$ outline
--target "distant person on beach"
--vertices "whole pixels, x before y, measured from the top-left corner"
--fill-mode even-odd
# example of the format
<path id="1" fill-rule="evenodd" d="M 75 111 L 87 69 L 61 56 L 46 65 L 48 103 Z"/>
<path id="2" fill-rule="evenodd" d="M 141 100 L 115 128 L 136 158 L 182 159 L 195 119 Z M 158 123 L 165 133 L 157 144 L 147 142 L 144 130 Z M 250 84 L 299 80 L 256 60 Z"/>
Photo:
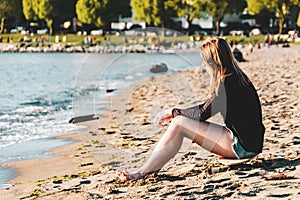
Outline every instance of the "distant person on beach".
<path id="1" fill-rule="evenodd" d="M 262 151 L 263 145 L 265 128 L 262 122 L 262 113 L 259 98 L 254 86 L 238 65 L 227 42 L 221 38 L 207 39 L 201 46 L 201 55 L 203 63 L 211 76 L 211 82 L 209 95 L 204 103 L 196 106 L 185 109 L 176 108 L 165 111 L 160 115 L 156 115 L 153 121 L 156 125 L 161 126 L 167 121 L 171 120 L 170 124 L 145 164 L 137 172 L 129 172 L 123 171 L 117 173 L 117 177 L 122 181 L 144 178 L 146 175 L 159 172 L 166 163 L 177 154 L 181 147 L 184 138 L 188 138 L 205 149 L 223 158 L 240 159 L 254 157 Z M 209 118 L 217 113 L 221 113 L 225 123 L 225 126 L 205 121 Z"/>
<path id="2" fill-rule="evenodd" d="M 268 48 L 272 45 L 272 35 L 268 33 L 266 37 L 266 44 Z"/>

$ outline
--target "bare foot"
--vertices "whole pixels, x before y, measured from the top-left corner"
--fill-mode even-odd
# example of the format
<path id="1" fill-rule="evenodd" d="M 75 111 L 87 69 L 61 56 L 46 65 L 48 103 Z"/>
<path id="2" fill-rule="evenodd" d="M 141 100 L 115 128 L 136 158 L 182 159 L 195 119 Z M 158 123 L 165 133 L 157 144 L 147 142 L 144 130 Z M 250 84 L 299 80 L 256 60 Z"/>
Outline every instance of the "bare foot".
<path id="1" fill-rule="evenodd" d="M 143 176 L 139 173 L 131 173 L 125 171 L 125 170 L 121 172 L 117 172 L 117 174 L 116 174 L 118 179 L 122 182 L 125 182 L 131 180 L 135 180 L 140 179 L 145 177 Z"/>

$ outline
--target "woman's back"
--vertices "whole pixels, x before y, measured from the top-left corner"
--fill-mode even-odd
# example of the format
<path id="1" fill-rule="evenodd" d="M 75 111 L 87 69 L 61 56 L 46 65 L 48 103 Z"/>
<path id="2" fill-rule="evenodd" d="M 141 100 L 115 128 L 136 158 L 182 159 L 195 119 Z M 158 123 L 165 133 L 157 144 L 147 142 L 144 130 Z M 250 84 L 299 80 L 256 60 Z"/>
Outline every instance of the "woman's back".
<path id="1" fill-rule="evenodd" d="M 253 85 L 250 81 L 246 84 L 242 83 L 237 75 L 234 73 L 225 78 L 224 83 L 225 88 L 226 108 L 226 113 L 222 113 L 223 115 L 226 126 L 232 130 L 234 134 L 238 137 L 240 141 L 246 150 L 254 152 L 261 152 L 263 144 L 264 131 L 265 129 L 262 123 L 262 114 L 261 107 L 258 95 Z"/>

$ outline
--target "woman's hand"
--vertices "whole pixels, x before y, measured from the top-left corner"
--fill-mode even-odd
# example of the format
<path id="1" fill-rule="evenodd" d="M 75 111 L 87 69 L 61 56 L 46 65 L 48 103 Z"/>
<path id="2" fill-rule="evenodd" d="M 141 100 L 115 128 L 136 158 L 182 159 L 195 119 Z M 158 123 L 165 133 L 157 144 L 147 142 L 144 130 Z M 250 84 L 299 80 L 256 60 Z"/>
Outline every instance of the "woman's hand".
<path id="1" fill-rule="evenodd" d="M 156 114 L 154 118 L 153 119 L 153 124 L 159 127 L 162 127 L 166 121 L 170 121 L 172 118 L 172 109 L 169 109 L 162 111 Z"/>

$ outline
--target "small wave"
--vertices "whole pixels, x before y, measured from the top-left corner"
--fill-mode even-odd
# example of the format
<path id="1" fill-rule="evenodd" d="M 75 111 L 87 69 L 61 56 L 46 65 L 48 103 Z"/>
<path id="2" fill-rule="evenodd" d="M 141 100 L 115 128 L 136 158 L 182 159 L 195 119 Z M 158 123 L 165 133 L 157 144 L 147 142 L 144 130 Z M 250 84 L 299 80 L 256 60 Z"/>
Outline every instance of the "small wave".
<path id="1" fill-rule="evenodd" d="M 1 116 L 0 117 L 1 122 L 2 120 L 6 120 L 10 118 L 11 117 L 7 114 L 5 114 Z"/>
<path id="2" fill-rule="evenodd" d="M 33 106 L 41 105 L 41 102 L 39 101 L 33 101 L 31 102 L 24 102 L 19 104 L 22 105 L 35 105 Z"/>
<path id="3" fill-rule="evenodd" d="M 50 110 L 44 107 L 40 106 L 27 106 L 29 107 L 20 108 L 13 111 L 13 113 L 26 115 L 29 116 L 42 114 L 46 114 L 49 113 Z"/>
<path id="4" fill-rule="evenodd" d="M 2 131 L 10 128 L 10 124 L 6 122 L 0 122 L 0 130 Z"/>
<path id="5" fill-rule="evenodd" d="M 13 187 L 13 186 L 14 185 L 10 184 L 2 183 L 4 184 L 0 184 L 0 189 L 7 189 Z"/>
<path id="6" fill-rule="evenodd" d="M 22 121 L 23 116 L 22 116 L 18 114 L 13 114 L 9 115 L 7 114 L 0 117 L 0 122 L 17 122 Z"/>
<path id="7" fill-rule="evenodd" d="M 99 91 L 100 90 L 96 87 L 79 87 L 75 89 L 75 96 L 83 96 L 94 93 L 95 92 Z"/>
<path id="8" fill-rule="evenodd" d="M 14 123 L 11 125 L 6 125 L 8 126 L 6 130 L 1 131 L 0 140 L 0 150 L 4 147 L 10 146 L 14 144 L 20 143 L 26 141 L 36 139 L 46 138 L 51 137 L 57 135 L 74 132 L 78 131 L 78 127 L 76 125 L 59 123 L 55 121 L 49 121 L 48 123 L 44 123 L 40 122 L 36 124 L 38 124 L 38 126 L 34 123 L 28 123 L 22 124 Z M 0 127 L 1 125 L 3 123 L 0 123 Z"/>
<path id="9" fill-rule="evenodd" d="M 34 115 L 27 116 L 23 116 L 18 114 L 14 114 L 12 113 L 11 115 L 5 114 L 7 115 L 0 116 L 0 123 L 4 123 L 11 124 L 15 122 L 25 123 L 29 122 L 33 122 L 36 118 L 36 116 Z M 1 124 L 0 126 L 1 128 Z"/>
<path id="10" fill-rule="evenodd" d="M 68 108 L 72 102 L 72 100 L 70 99 L 67 99 L 63 100 L 54 100 L 52 101 L 52 105 L 56 107 L 54 108 L 63 108 L 68 109 Z"/>
<path id="11" fill-rule="evenodd" d="M 130 86 L 130 83 L 131 85 L 133 80 L 134 82 L 134 77 L 130 75 L 129 75 L 125 77 L 122 77 L 122 79 L 116 80 L 105 81 L 101 81 L 98 86 L 98 88 L 100 88 L 104 89 L 105 92 L 108 89 L 116 89 L 116 90 L 125 88 L 129 86 Z"/>
<path id="12" fill-rule="evenodd" d="M 35 99 L 31 101 L 25 102 L 20 103 L 21 106 L 41 106 L 46 107 L 50 106 L 63 105 L 69 104 L 71 103 L 71 99 L 72 95 L 68 93 L 64 93 L 64 96 L 61 96 L 56 99 L 52 99 L 48 97 L 40 97 Z M 89 92 L 88 90 L 87 92 Z"/>
<path id="13" fill-rule="evenodd" d="M 126 80 L 134 80 L 134 76 L 129 75 L 123 78 Z"/>
<path id="14" fill-rule="evenodd" d="M 40 106 L 48 106 L 52 105 L 52 101 L 50 97 L 46 96 L 42 96 L 44 97 L 39 97 L 33 100 L 28 102 L 24 102 L 19 105 L 25 105 Z"/>

